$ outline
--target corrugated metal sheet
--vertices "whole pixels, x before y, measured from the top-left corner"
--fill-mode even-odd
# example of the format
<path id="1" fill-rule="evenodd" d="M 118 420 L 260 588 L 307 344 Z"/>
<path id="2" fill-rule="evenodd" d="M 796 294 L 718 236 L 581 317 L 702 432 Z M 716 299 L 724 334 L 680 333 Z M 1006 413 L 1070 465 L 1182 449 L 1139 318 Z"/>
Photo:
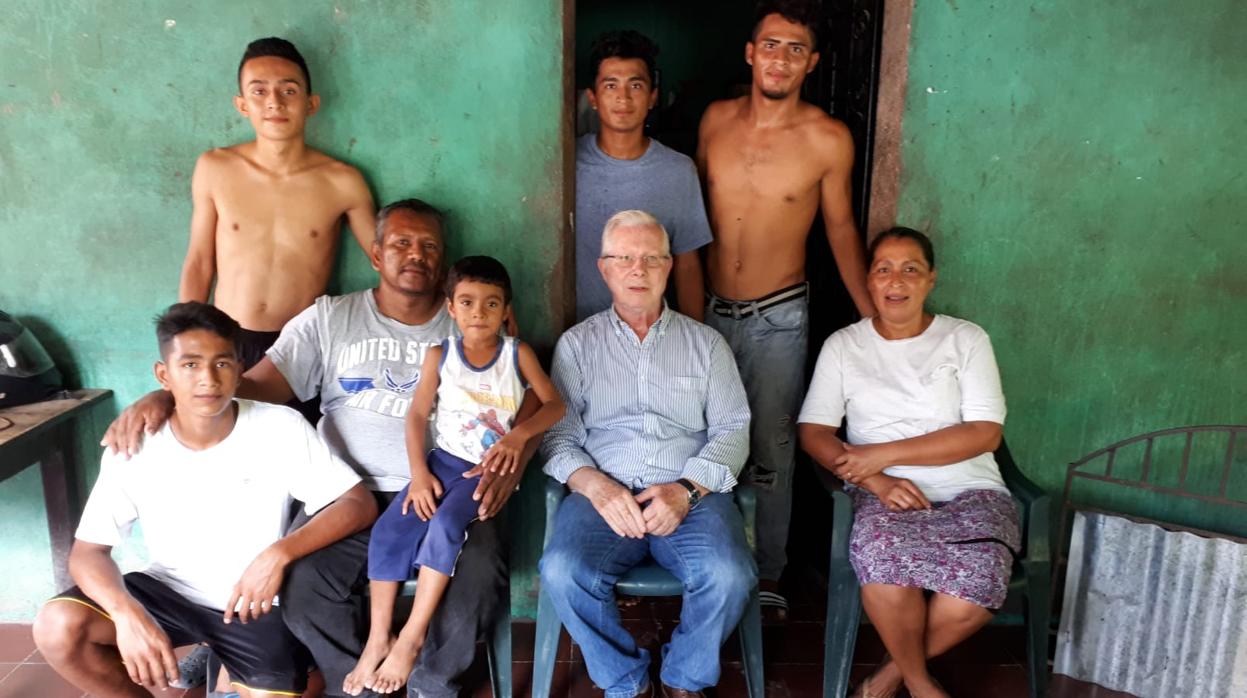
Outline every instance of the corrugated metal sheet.
<path id="1" fill-rule="evenodd" d="M 1055 672 L 1147 698 L 1172 698 L 1185 696 L 1246 698 L 1247 690 L 1247 545 L 1183 532 L 1169 532 L 1157 526 L 1101 514 L 1078 512 L 1074 518 L 1055 665 Z"/>

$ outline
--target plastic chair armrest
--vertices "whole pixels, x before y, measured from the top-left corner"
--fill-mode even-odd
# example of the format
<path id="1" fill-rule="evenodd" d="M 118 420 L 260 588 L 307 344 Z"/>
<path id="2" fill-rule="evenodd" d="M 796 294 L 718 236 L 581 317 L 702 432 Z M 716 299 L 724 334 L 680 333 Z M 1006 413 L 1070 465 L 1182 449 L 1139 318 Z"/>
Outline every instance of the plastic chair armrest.
<path id="1" fill-rule="evenodd" d="M 1041 498 L 1048 498 L 1047 493 L 1019 470 L 1015 469 L 1005 477 L 1005 482 L 1010 491 L 1030 507 L 1034 507 Z"/>
<path id="2" fill-rule="evenodd" d="M 853 503 L 849 495 L 842 490 L 833 490 L 831 494 L 833 499 L 832 534 L 830 555 L 832 563 L 832 569 L 848 569 L 849 551 L 849 542 L 852 528 L 853 512 Z"/>
<path id="3" fill-rule="evenodd" d="M 1030 564 L 1050 561 L 1050 535 L 1051 497 L 1044 494 L 1037 497 L 1030 503 L 1029 508 L 1027 526 L 1026 557 L 1025 562 Z"/>
<path id="4" fill-rule="evenodd" d="M 736 504 L 741 514 L 747 542 L 751 552 L 756 552 L 756 491 L 753 486 L 744 484 L 737 484 L 733 492 Z"/>
<path id="5" fill-rule="evenodd" d="M 1003 438 L 994 454 L 1003 479 L 1009 490 L 1029 508 L 1038 499 L 1046 495 L 1045 491 L 1026 476 L 1017 464 Z"/>
<path id="6" fill-rule="evenodd" d="M 566 486 L 553 478 L 547 477 L 545 492 L 545 526 L 543 540 L 543 549 L 547 546 L 553 532 L 557 513 L 560 503 L 566 496 Z"/>

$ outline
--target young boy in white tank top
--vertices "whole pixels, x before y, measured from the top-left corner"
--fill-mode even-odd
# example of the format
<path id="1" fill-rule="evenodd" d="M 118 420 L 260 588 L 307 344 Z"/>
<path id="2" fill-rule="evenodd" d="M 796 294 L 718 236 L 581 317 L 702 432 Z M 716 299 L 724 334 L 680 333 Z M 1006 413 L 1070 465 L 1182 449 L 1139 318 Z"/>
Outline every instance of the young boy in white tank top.
<path id="1" fill-rule="evenodd" d="M 447 282 L 448 309 L 462 336 L 449 338 L 427 352 L 407 418 L 406 442 L 412 479 L 373 526 L 368 556 L 371 602 L 371 623 L 368 640 L 354 671 L 346 677 L 342 690 L 353 696 L 367 689 L 386 694 L 405 686 L 424 641 L 430 621 L 447 586 L 479 505 L 471 499 L 476 482 L 465 474 L 474 469 L 511 473 L 519 467 L 524 444 L 556 423 L 564 414 L 564 404 L 529 346 L 515 338 L 498 335 L 510 308 L 511 286 L 505 267 L 492 257 L 474 256 L 461 259 L 449 272 Z M 394 602 L 400 586 L 418 570 L 418 585 L 410 616 L 397 638 L 391 634 Z M 513 422 L 525 395 L 526 383 L 541 402 L 540 410 L 518 425 Z M 435 449 L 425 449 L 436 397 Z"/>

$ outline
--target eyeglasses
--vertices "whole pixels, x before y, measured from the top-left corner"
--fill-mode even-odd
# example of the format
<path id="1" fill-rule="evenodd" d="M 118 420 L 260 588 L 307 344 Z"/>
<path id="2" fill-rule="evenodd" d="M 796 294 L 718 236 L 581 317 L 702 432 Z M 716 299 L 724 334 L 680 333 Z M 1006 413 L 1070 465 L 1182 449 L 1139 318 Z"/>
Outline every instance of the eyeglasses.
<path id="1" fill-rule="evenodd" d="M 651 269 L 657 268 L 663 265 L 666 261 L 671 259 L 671 255 L 647 255 L 639 257 L 628 255 L 602 255 L 599 259 L 606 260 L 616 269 L 620 270 L 631 269 L 634 265 L 636 261 L 640 260 L 644 268 Z"/>

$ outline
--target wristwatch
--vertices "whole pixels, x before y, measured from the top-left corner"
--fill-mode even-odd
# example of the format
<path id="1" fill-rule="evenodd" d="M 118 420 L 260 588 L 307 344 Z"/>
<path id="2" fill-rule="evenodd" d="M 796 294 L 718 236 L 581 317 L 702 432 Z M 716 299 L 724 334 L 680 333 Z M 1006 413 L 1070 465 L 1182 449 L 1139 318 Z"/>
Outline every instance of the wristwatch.
<path id="1" fill-rule="evenodd" d="M 684 478 L 680 478 L 676 482 L 688 490 L 688 501 L 690 510 L 698 505 L 701 499 L 701 495 L 699 490 L 692 482 Z"/>

